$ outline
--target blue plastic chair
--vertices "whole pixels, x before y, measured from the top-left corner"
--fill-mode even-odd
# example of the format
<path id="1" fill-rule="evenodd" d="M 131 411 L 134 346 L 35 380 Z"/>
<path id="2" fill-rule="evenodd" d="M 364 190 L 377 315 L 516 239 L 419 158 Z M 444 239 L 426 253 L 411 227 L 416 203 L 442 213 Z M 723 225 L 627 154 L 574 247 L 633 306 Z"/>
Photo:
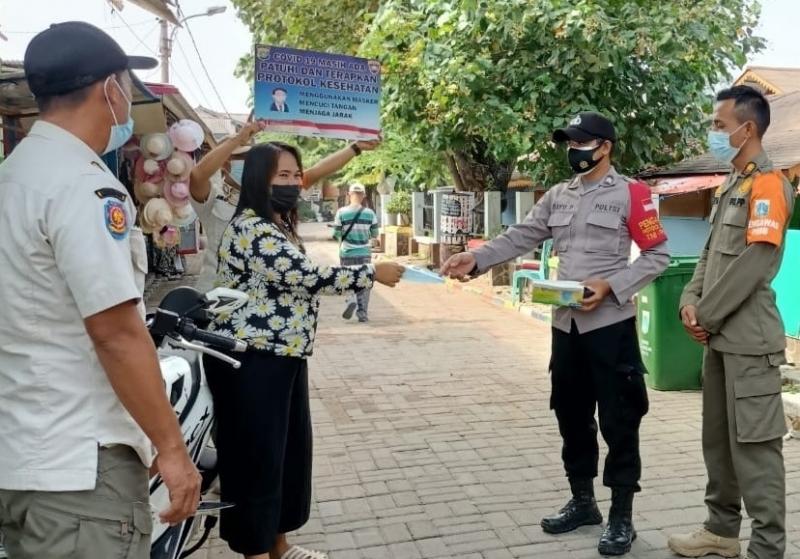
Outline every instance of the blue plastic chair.
<path id="1" fill-rule="evenodd" d="M 544 280 L 549 279 L 549 261 L 552 251 L 552 240 L 547 240 L 542 244 L 541 253 L 541 257 L 539 261 L 539 270 L 534 270 L 522 269 L 515 272 L 512 278 L 512 303 L 516 305 L 520 303 L 521 299 L 522 288 L 525 283 L 530 280 Z"/>

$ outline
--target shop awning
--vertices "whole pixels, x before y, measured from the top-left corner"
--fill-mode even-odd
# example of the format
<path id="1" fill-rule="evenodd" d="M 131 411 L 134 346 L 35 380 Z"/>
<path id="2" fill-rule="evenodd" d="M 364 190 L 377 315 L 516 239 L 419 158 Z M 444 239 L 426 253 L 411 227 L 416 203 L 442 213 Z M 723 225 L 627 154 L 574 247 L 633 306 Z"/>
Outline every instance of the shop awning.
<path id="1" fill-rule="evenodd" d="M 29 88 L 24 72 L 20 69 L 12 72 L 0 72 L 0 116 L 22 117 L 38 115 L 38 109 L 34 97 Z M 147 95 L 135 87 L 133 91 L 133 105 L 158 102 L 156 98 Z"/>
<path id="2" fill-rule="evenodd" d="M 651 187 L 651 191 L 655 194 L 670 196 L 680 194 L 684 194 L 717 187 L 723 183 L 727 175 L 723 174 L 708 174 L 704 175 L 691 175 L 675 177 L 658 178 Z"/>

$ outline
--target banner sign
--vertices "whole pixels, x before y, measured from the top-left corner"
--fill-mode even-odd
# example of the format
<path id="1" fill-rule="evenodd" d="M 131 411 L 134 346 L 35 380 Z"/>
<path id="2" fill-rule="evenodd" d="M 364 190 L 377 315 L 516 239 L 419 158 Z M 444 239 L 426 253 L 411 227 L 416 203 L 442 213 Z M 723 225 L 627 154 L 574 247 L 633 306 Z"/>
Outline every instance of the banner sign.
<path id="1" fill-rule="evenodd" d="M 349 140 L 376 140 L 380 133 L 380 106 L 381 68 L 379 62 L 362 58 L 257 44 L 255 51 L 254 113 L 255 119 L 266 123 L 266 129 L 306 136 L 335 138 Z"/>

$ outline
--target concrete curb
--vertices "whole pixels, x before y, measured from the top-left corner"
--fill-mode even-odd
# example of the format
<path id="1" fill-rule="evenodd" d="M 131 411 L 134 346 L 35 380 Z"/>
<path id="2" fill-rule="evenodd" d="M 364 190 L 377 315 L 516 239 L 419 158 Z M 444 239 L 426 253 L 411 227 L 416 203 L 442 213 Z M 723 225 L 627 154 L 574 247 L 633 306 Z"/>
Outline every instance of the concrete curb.
<path id="1" fill-rule="evenodd" d="M 452 280 L 447 280 L 446 287 L 449 290 L 458 290 L 478 296 L 485 301 L 496 306 L 523 314 L 525 316 L 545 323 L 549 325 L 551 322 L 551 317 L 545 306 L 513 304 L 510 298 L 494 292 L 493 288 L 486 286 L 477 286 L 473 284 L 459 282 Z"/>

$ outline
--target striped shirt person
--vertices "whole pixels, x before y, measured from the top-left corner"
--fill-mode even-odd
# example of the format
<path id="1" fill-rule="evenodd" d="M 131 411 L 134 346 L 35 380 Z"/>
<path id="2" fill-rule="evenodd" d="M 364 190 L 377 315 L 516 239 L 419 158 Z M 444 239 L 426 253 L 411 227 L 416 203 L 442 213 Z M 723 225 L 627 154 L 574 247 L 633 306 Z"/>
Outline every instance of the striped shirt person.
<path id="1" fill-rule="evenodd" d="M 334 238 L 340 242 L 340 264 L 346 266 L 369 264 L 371 260 L 371 248 L 370 241 L 378 237 L 379 230 L 377 217 L 374 211 L 362 205 L 367 194 L 364 185 L 355 183 L 349 187 L 350 205 L 340 209 L 335 216 L 334 227 Z M 358 322 L 368 322 L 369 289 L 352 295 L 343 314 L 343 318 L 349 320 L 357 310 Z"/>

